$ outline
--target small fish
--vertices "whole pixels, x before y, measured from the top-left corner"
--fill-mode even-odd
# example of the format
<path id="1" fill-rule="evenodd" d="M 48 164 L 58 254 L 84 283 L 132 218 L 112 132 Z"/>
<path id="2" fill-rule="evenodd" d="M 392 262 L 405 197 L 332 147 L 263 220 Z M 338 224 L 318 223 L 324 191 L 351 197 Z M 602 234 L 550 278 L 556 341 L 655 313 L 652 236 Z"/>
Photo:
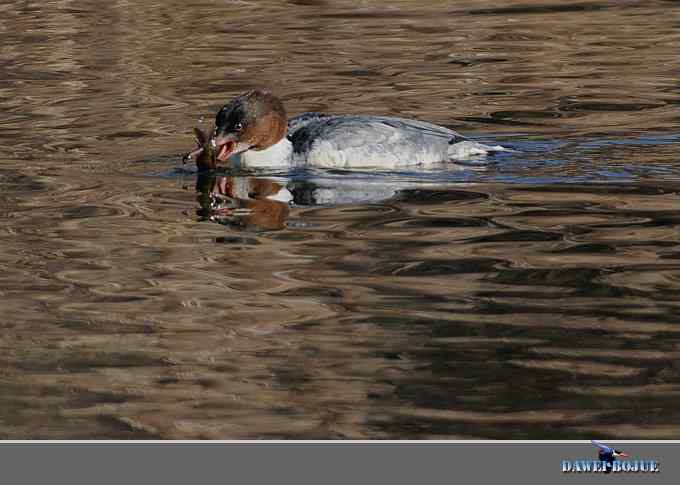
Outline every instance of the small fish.
<path id="1" fill-rule="evenodd" d="M 214 170 L 216 166 L 215 148 L 210 138 L 199 128 L 194 128 L 194 132 L 196 139 L 196 148 L 192 151 L 188 153 L 183 157 L 182 162 L 187 163 L 188 161 L 195 160 L 199 172 Z"/>

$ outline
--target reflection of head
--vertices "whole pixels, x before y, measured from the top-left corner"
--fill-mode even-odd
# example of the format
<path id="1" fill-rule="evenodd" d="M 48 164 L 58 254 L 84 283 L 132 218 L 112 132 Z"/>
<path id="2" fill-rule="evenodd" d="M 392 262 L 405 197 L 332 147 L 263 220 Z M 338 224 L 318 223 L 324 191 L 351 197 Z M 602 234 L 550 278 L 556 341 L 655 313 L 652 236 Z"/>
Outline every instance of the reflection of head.
<path id="1" fill-rule="evenodd" d="M 278 230 L 284 228 L 286 220 L 290 210 L 288 203 L 290 195 L 284 186 L 272 180 L 249 177 L 225 176 L 217 176 L 211 173 L 206 173 L 198 175 L 197 184 L 198 200 L 201 207 L 196 213 L 204 220 L 209 220 L 240 229 L 261 230 Z"/>

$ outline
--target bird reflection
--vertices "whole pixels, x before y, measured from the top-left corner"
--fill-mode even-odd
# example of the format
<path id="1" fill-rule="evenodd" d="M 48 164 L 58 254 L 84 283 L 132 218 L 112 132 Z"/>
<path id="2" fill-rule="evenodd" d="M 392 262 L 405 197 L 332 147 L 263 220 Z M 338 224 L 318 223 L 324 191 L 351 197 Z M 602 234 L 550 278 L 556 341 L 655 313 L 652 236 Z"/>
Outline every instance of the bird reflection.
<path id="1" fill-rule="evenodd" d="M 197 173 L 196 187 L 200 209 L 196 210 L 200 220 L 209 220 L 235 229 L 259 231 L 279 230 L 284 228 L 292 206 L 300 206 L 304 207 L 355 204 L 383 201 L 395 197 L 401 190 L 412 188 L 412 184 L 404 182 L 369 181 L 361 178 L 354 179 L 322 178 L 271 178 L 248 175 L 226 175 L 210 171 Z"/>
<path id="2" fill-rule="evenodd" d="M 265 230 L 279 230 L 285 227 L 285 223 L 290 211 L 289 203 L 294 198 L 283 184 L 269 179 L 244 176 L 224 176 L 211 173 L 198 173 L 196 187 L 200 207 L 196 212 L 201 220 L 208 220 L 237 229 L 258 231 Z"/>

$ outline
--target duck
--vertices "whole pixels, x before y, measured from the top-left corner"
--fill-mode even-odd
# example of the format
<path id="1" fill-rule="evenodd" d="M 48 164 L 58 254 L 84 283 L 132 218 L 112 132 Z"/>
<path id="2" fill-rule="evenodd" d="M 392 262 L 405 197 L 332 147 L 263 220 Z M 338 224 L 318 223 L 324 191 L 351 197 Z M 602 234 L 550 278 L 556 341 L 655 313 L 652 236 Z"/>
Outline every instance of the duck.
<path id="1" fill-rule="evenodd" d="M 364 115 L 342 115 L 313 112 L 305 112 L 289 119 L 282 101 L 268 89 L 255 89 L 233 98 L 218 111 L 208 147 L 199 143 L 199 148 L 187 156 L 213 153 L 199 169 L 214 169 L 219 162 L 228 162 L 232 166 L 248 169 L 308 167 L 334 169 L 389 169 L 413 166 L 424 166 L 486 156 L 493 153 L 511 150 L 498 145 L 490 146 L 479 143 L 445 127 L 424 121 L 388 116 Z"/>

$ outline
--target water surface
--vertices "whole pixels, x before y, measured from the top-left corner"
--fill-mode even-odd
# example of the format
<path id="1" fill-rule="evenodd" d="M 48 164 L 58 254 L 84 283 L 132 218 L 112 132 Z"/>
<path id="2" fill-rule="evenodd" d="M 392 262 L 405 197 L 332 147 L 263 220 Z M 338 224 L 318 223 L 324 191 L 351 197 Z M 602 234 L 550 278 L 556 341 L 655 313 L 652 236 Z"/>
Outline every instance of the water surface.
<path id="1" fill-rule="evenodd" d="M 9 2 L 0 4 L 0 327 L 0 438 L 72 438 L 517 439 L 680 438 L 680 326 L 677 319 L 680 290 L 680 59 L 680 3 L 669 1 L 535 1 L 335 2 L 313 1 L 279 2 Z M 518 150 L 482 161 L 399 172 L 354 172 L 311 170 L 198 175 L 180 162 L 180 154 L 192 147 L 192 126 L 210 127 L 213 114 L 228 98 L 255 86 L 269 86 L 281 95 L 291 115 L 306 110 L 395 115 L 429 120 Z"/>

